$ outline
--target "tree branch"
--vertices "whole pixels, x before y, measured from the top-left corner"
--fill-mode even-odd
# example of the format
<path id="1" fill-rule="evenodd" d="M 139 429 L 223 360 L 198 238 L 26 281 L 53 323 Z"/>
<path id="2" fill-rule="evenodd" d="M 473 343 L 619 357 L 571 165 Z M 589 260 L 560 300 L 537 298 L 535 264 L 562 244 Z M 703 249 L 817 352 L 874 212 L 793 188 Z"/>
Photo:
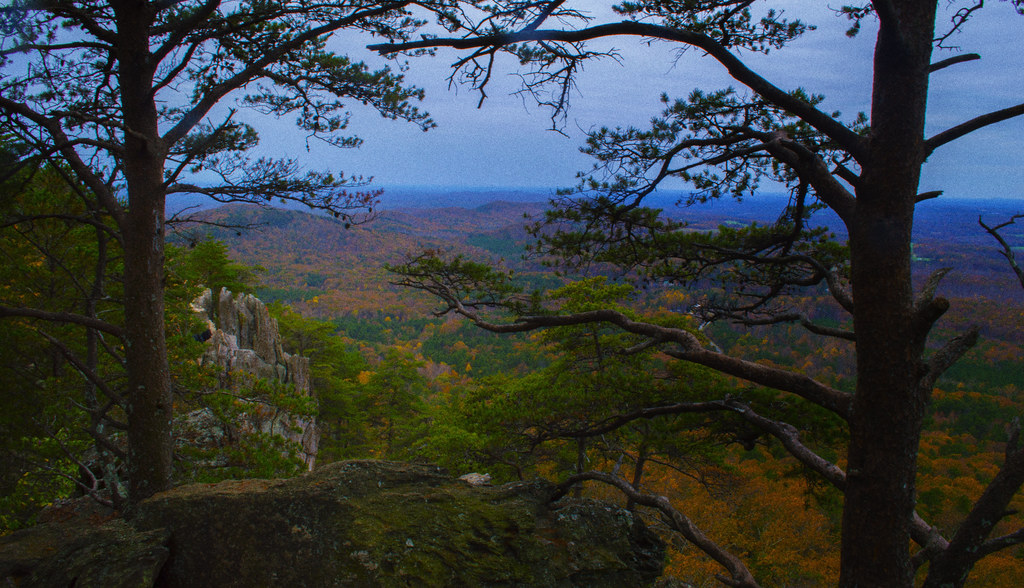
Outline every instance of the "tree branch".
<path id="1" fill-rule="evenodd" d="M 976 562 L 989 553 L 1024 542 L 1024 532 L 1019 531 L 1011 535 L 999 538 L 990 542 L 985 541 L 998 522 L 1006 516 L 1009 503 L 1024 483 L 1024 448 L 1020 443 L 1020 423 L 1018 419 L 1013 425 L 1006 448 L 1004 462 L 995 476 L 956 531 L 947 548 L 932 559 L 923 588 L 937 588 L 941 586 L 960 586 Z"/>
<path id="2" fill-rule="evenodd" d="M 1016 275 L 1020 284 L 1024 289 L 1024 270 L 1016 260 L 1013 249 L 1010 245 L 1002 236 L 999 232 L 1001 229 L 1014 224 L 1017 219 L 1024 219 L 1024 214 L 1017 214 L 1012 216 L 1009 220 L 997 225 L 991 227 L 984 223 L 980 215 L 978 221 L 979 225 L 997 241 L 1002 249 L 1000 253 L 1005 257 Z"/>
<path id="3" fill-rule="evenodd" d="M 833 140 L 858 159 L 864 155 L 865 143 L 862 137 L 825 113 L 818 110 L 808 103 L 777 87 L 751 70 L 724 45 L 703 34 L 647 23 L 632 21 L 603 24 L 574 31 L 552 30 L 527 30 L 511 33 L 500 33 L 469 38 L 434 38 L 402 43 L 368 44 L 369 49 L 384 54 L 420 49 L 447 47 L 458 49 L 471 49 L 485 47 L 499 47 L 517 43 L 536 41 L 549 41 L 573 43 L 613 36 L 637 36 L 677 42 L 702 49 L 726 68 L 731 76 L 771 103 L 790 112 Z"/>
<path id="4" fill-rule="evenodd" d="M 760 416 L 748 406 L 738 401 L 727 401 L 731 409 L 739 414 L 746 420 L 772 435 L 782 443 L 787 452 L 807 467 L 821 476 L 840 491 L 844 491 L 846 486 L 846 474 L 842 469 L 817 454 L 801 442 L 799 431 L 790 424 Z"/>
<path id="5" fill-rule="evenodd" d="M 974 53 L 969 53 L 967 54 L 963 54 L 951 57 L 932 64 L 929 69 L 929 72 L 932 73 L 959 63 L 981 59 L 981 55 Z"/>
<path id="6" fill-rule="evenodd" d="M 109 400 L 107 407 L 100 410 L 86 408 L 87 413 L 97 412 L 93 416 L 97 418 L 102 417 L 114 403 L 127 406 L 125 398 L 107 385 L 106 381 L 90 368 L 66 345 L 62 341 L 40 329 L 36 329 L 36 332 L 57 348 L 65 359 L 88 381 L 97 387 Z"/>
<path id="7" fill-rule="evenodd" d="M 486 321 L 459 301 L 455 301 L 454 310 L 471 320 L 480 327 L 493 332 L 503 333 L 524 332 L 548 327 L 576 325 L 600 322 L 608 322 L 628 332 L 678 344 L 678 348 L 664 351 L 667 355 L 714 369 L 722 373 L 800 396 L 835 413 L 845 419 L 849 418 L 852 408 L 852 396 L 847 393 L 827 386 L 805 375 L 733 357 L 726 354 L 705 349 L 695 335 L 683 329 L 662 326 L 632 320 L 624 314 L 613 310 L 599 310 L 566 315 L 520 317 L 513 323 L 499 324 Z"/>
<path id="8" fill-rule="evenodd" d="M 652 419 L 659 416 L 736 410 L 728 404 L 727 400 L 700 402 L 687 402 L 644 408 L 625 414 L 611 417 L 586 428 L 573 431 L 561 431 L 556 435 L 560 438 L 585 438 L 599 436 L 615 430 L 631 422 L 642 419 Z"/>
<path id="9" fill-rule="evenodd" d="M 0 305 L 0 317 L 18 317 L 39 319 L 53 322 L 75 324 L 98 330 L 123 339 L 125 335 L 124 329 L 99 319 L 73 313 L 44 311 L 39 309 Z"/>
<path id="10" fill-rule="evenodd" d="M 74 149 L 73 143 L 61 128 L 60 120 L 45 116 L 23 103 L 14 101 L 0 95 L 0 110 L 22 117 L 30 121 L 48 134 L 53 139 L 53 148 L 57 150 L 73 171 L 78 179 L 88 187 L 97 197 L 111 216 L 119 226 L 123 227 L 126 220 L 125 210 L 119 203 L 107 184 L 100 176 L 96 174 Z M 41 152 L 46 153 L 50 149 L 42 148 Z"/>
<path id="11" fill-rule="evenodd" d="M 569 488 L 582 481 L 595 480 L 619 489 L 633 503 L 658 510 L 663 516 L 664 521 L 674 530 L 678 532 L 687 540 L 716 561 L 729 572 L 731 578 L 717 577 L 726 585 L 741 588 L 759 588 L 758 584 L 749 570 L 741 560 L 706 536 L 690 519 L 673 507 L 666 497 L 640 493 L 628 481 L 608 473 L 592 471 L 574 475 L 558 486 L 558 492 L 552 499 L 556 500 L 565 494 Z"/>
<path id="12" fill-rule="evenodd" d="M 387 3 L 377 7 L 356 11 L 343 18 L 334 19 L 316 27 L 308 29 L 263 52 L 262 57 L 252 63 L 248 63 L 242 71 L 206 91 L 181 118 L 162 138 L 166 145 L 173 144 L 185 136 L 228 94 L 262 76 L 268 66 L 280 60 L 282 56 L 301 47 L 305 44 L 364 19 L 370 19 L 404 7 L 413 2 L 407 0 Z"/>
<path id="13" fill-rule="evenodd" d="M 803 312 L 790 312 L 776 315 L 762 319 L 736 319 L 741 323 L 748 326 L 763 325 L 770 325 L 784 323 L 798 323 L 810 332 L 819 335 L 837 338 L 849 341 L 855 341 L 856 337 L 854 332 L 849 330 L 825 326 L 815 323 Z M 724 318 L 733 318 L 726 314 Z"/>
<path id="14" fill-rule="evenodd" d="M 927 372 L 922 378 L 920 385 L 922 390 L 931 391 L 939 377 L 954 364 L 968 351 L 976 345 L 979 335 L 979 330 L 978 326 L 972 326 L 966 333 L 952 338 L 941 348 L 934 353 L 929 360 Z"/>
<path id="15" fill-rule="evenodd" d="M 924 142 L 924 158 L 928 157 L 937 148 L 960 138 L 981 128 L 1007 120 L 1024 114 L 1024 102 L 1017 105 L 982 115 L 953 127 L 934 136 Z"/>

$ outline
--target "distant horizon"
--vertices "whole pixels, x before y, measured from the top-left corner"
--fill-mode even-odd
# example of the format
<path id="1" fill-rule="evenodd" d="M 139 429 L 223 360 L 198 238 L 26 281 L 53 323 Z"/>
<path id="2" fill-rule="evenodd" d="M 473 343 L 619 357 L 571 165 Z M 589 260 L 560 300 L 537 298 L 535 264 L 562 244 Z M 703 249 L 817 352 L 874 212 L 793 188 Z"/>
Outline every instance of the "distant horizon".
<path id="1" fill-rule="evenodd" d="M 443 208 L 448 207 L 475 208 L 492 202 L 505 201 L 519 203 L 545 203 L 555 196 L 558 188 L 517 186 L 401 185 L 367 186 L 384 191 L 377 208 L 383 210 L 406 208 Z M 992 207 L 997 208 L 1002 212 L 1012 209 L 1024 213 L 1024 197 L 988 195 L 984 196 L 959 194 L 940 197 L 922 202 L 922 205 L 946 203 L 950 204 Z M 224 205 L 203 195 L 186 193 L 169 195 L 166 208 L 167 214 L 177 213 L 187 208 L 209 209 Z M 755 199 L 781 200 L 789 197 L 786 192 L 766 190 L 738 201 L 728 195 L 702 206 L 734 208 L 756 207 Z M 648 197 L 650 206 L 664 208 L 673 205 L 675 200 L 689 192 L 683 189 L 665 189 L 657 191 Z M 281 205 L 275 202 L 271 206 L 302 211 L 308 209 L 300 204 Z M 449 197 L 442 200 L 436 200 L 440 195 Z"/>
<path id="2" fill-rule="evenodd" d="M 421 184 L 388 184 L 374 185 L 370 184 L 367 188 L 381 189 L 387 192 L 393 190 L 426 191 L 435 192 L 448 191 L 477 193 L 506 191 L 511 192 L 547 192 L 553 195 L 556 191 L 570 188 L 566 186 L 556 186 L 552 187 L 540 186 L 514 185 L 499 186 L 495 185 Z M 933 200 L 1017 200 L 1024 206 L 1024 193 L 1008 195 L 944 194 Z M 786 196 L 787 192 L 777 189 L 766 189 L 756 193 L 755 197 L 760 195 L 773 196 Z M 691 191 L 685 188 L 662 188 L 654 192 L 664 194 L 677 194 Z"/>

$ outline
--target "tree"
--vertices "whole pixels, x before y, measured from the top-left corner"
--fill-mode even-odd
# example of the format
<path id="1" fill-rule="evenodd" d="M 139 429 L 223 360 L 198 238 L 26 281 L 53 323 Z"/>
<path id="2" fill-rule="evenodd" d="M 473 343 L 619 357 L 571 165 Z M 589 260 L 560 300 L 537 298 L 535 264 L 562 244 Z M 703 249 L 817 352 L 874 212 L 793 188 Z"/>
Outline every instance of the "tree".
<path id="1" fill-rule="evenodd" d="M 109 344 L 114 337 L 92 328 L 81 329 L 59 324 L 34 322 L 25 318 L 2 321 L 0 378 L 3 382 L 3 448 L 6 481 L 2 492 L 12 517 L 2 525 L 9 528 L 24 511 L 34 511 L 60 494 L 78 492 L 117 504 L 119 500 L 115 464 L 120 450 L 110 441 L 124 420 L 117 401 L 122 391 L 117 378 L 122 375 L 119 353 Z M 121 309 L 111 300 L 119 297 L 120 250 L 109 236 L 110 223 L 88 207 L 88 201 L 53 166 L 24 170 L 0 184 L 0 254 L 4 261 L 0 278 L 5 300 L 31 306 L 43 315 L 57 315 L 70 311 L 95 321 L 99 316 L 116 317 Z"/>
<path id="2" fill-rule="evenodd" d="M 294 159 L 255 158 L 246 154 L 258 141 L 257 131 L 240 118 L 238 106 L 271 116 L 295 115 L 299 129 L 338 147 L 357 147 L 359 139 L 343 135 L 350 115 L 344 101 L 361 103 L 390 119 L 404 119 L 427 129 L 433 122 L 410 103 L 423 95 L 420 90 L 403 86 L 402 77 L 386 69 L 375 71 L 328 48 L 328 38 L 339 31 L 358 31 L 400 41 L 422 23 L 408 16 L 406 7 L 417 3 L 286 0 L 225 2 L 219 0 L 105 1 L 14 0 L 0 10 L 0 131 L 25 148 L 23 162 L 56 161 L 72 182 L 85 186 L 98 208 L 112 217 L 124 256 L 124 326 L 106 325 L 107 332 L 123 338 L 128 376 L 128 438 L 130 497 L 135 502 L 169 486 L 171 477 L 171 390 L 167 355 L 163 304 L 165 205 L 168 194 L 187 192 L 207 195 L 217 200 L 265 203 L 274 198 L 297 201 L 350 222 L 358 209 L 371 209 L 376 193 L 349 189 L 363 184 L 361 179 L 302 169 Z M 62 321 L 100 328 L 102 321 L 72 313 L 46 314 L 5 302 L 0 315 Z M 445 2 L 428 2 L 432 8 L 443 10 Z"/>
<path id="3" fill-rule="evenodd" d="M 329 463 L 340 459 L 363 458 L 369 457 L 367 423 L 369 415 L 360 393 L 359 374 L 369 371 L 369 366 L 358 350 L 345 342 L 332 323 L 304 317 L 286 305 L 275 303 L 268 308 L 278 322 L 283 345 L 288 351 L 310 358 L 311 389 L 315 391 L 317 402 L 317 425 L 321 433 L 317 456 L 318 463 Z"/>
<path id="4" fill-rule="evenodd" d="M 800 372 L 731 356 L 705 344 L 692 330 L 632 318 L 610 309 L 575 313 L 537 313 L 510 297 L 506 273 L 465 273 L 466 262 L 424 257 L 400 269 L 404 283 L 439 295 L 446 311 L 462 314 L 486 329 L 504 333 L 604 321 L 646 339 L 673 357 L 803 398 L 843 419 L 850 435 L 844 469 L 814 453 L 795 428 L 733 399 L 722 399 L 719 409 L 735 412 L 776 438 L 798 459 L 844 493 L 840 580 L 842 586 L 910 586 L 916 567 L 929 563 L 926 586 L 962 585 L 973 564 L 987 553 L 1024 542 L 1024 529 L 996 539 L 989 536 L 1024 479 L 1024 453 L 1014 426 L 1002 468 L 949 541 L 915 513 L 917 455 L 925 414 L 936 379 L 976 342 L 976 330 L 929 347 L 929 334 L 950 303 L 936 293 L 944 272 L 938 272 L 915 292 L 911 274 L 911 233 L 916 205 L 940 194 L 918 192 L 922 165 L 932 153 L 971 133 L 1024 114 L 1024 102 L 970 119 L 927 138 L 924 129 L 930 76 L 979 56 L 965 53 L 934 61 L 932 51 L 966 28 L 983 3 L 942 3 L 935 0 L 885 0 L 846 6 L 838 12 L 851 20 L 850 36 L 873 24 L 876 30 L 870 112 L 847 120 L 819 108 L 823 98 L 803 89 L 785 90 L 752 70 L 744 56 L 779 50 L 809 29 L 805 23 L 787 19 L 772 3 L 747 0 L 626 2 L 614 7 L 621 21 L 594 24 L 568 2 L 497 2 L 481 12 L 467 11 L 452 35 L 370 47 L 385 54 L 448 47 L 467 52 L 455 63 L 456 73 L 484 92 L 502 53 L 513 54 L 524 67 L 525 90 L 564 115 L 580 65 L 609 52 L 589 49 L 586 42 L 613 37 L 635 37 L 700 50 L 722 66 L 741 88 L 693 93 L 685 99 L 670 100 L 649 129 L 601 129 L 590 133 L 585 150 L 598 161 L 574 194 L 564 195 L 538 229 L 539 249 L 576 267 L 603 262 L 654 284 L 718 284 L 717 294 L 686 310 L 708 321 L 728 320 L 750 325 L 799 323 L 818 335 L 849 341 L 856 358 L 855 390 L 833 387 Z M 754 196 L 761 181 L 772 180 L 789 186 L 791 197 L 776 223 L 701 235 L 645 206 L 645 199 L 668 180 L 684 180 L 695 189 L 685 206 L 725 196 Z M 786 305 L 788 294 L 823 289 L 849 318 L 848 328 L 822 324 Z M 812 224 L 814 212 L 827 207 L 841 219 L 849 236 L 845 249 Z M 749 574 L 725 557 L 729 585 L 755 586 Z M 486 316 L 487 308 L 504 308 L 506 321 Z M 1012 1 L 1012 10 L 1024 14 L 1024 2 Z M 911 539 L 922 548 L 911 557 Z"/>
<path id="5" fill-rule="evenodd" d="M 3 467 L 0 497 L 5 513 L 0 525 L 9 530 L 32 520 L 41 507 L 59 499 L 82 494 L 115 509 L 125 506 L 125 372 L 120 338 L 106 330 L 57 321 L 40 321 L 29 315 L 0 321 L 0 377 L 5 393 L 0 397 Z M 73 312 L 106 325 L 122 325 L 122 253 L 109 216 L 88 206 L 93 202 L 81 187 L 69 184 L 56 167 L 46 166 L 36 169 L 25 168 L 0 187 L 0 257 L 4 260 L 0 281 L 5 301 L 35 310 L 39 316 L 57 317 Z M 222 242 L 202 241 L 189 250 L 168 246 L 165 299 L 167 334 L 176 416 L 175 482 L 197 475 L 207 479 L 232 475 L 284 475 L 299 461 L 282 458 L 283 443 L 269 436 L 241 435 L 231 447 L 212 451 L 191 445 L 181 433 L 190 420 L 183 414 L 198 407 L 215 408 L 227 426 L 238 425 L 241 376 L 232 390 L 219 389 L 216 369 L 196 363 L 205 345 L 194 336 L 206 327 L 191 305 L 206 285 L 251 289 L 252 269 L 230 261 Z M 254 379 L 245 380 L 244 398 L 256 398 L 296 414 L 306 406 L 287 389 Z M 241 455 L 228 467 L 217 467 L 229 450 Z M 198 461 L 189 457 L 201 450 L 207 451 Z"/>

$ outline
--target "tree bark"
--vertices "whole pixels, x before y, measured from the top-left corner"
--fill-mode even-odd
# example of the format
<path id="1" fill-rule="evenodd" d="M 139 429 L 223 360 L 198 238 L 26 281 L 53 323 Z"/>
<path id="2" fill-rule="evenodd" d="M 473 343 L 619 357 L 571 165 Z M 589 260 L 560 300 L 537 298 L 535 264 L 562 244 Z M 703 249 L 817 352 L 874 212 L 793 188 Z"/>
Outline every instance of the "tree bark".
<path id="1" fill-rule="evenodd" d="M 159 134 L 158 115 L 152 88 L 154 72 L 149 46 L 149 32 L 154 16 L 146 4 L 126 2 L 114 5 L 117 14 L 119 80 L 125 128 L 124 170 L 128 195 L 128 209 L 123 221 L 125 312 L 127 340 L 129 499 L 133 504 L 171 486 L 173 442 L 171 426 L 172 398 L 165 336 L 164 289 L 165 188 L 163 182 L 165 152 Z"/>
<path id="2" fill-rule="evenodd" d="M 916 460 L 928 392 L 922 388 L 924 339 L 928 329 L 917 321 L 911 277 L 911 230 L 924 147 L 924 124 L 935 11 L 935 1 L 906 0 L 884 3 L 892 9 L 879 11 L 880 29 L 877 41 L 869 145 L 857 194 L 856 208 L 849 225 L 858 375 L 850 428 L 850 439 L 843 519 L 840 586 L 912 586 L 913 570 L 910 559 L 910 524 L 914 513 Z"/>

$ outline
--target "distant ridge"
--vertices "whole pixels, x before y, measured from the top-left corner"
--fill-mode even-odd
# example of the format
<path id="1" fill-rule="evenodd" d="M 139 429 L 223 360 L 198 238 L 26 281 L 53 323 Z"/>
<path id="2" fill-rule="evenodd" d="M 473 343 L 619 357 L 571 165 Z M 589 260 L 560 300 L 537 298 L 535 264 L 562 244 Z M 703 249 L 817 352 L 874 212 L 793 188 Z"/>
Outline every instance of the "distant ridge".
<path id="1" fill-rule="evenodd" d="M 437 208 L 456 208 L 475 209 L 495 202 L 547 204 L 555 195 L 556 189 L 532 188 L 497 188 L 398 186 L 385 187 L 378 209 L 387 210 L 410 208 L 426 209 Z M 785 193 L 763 192 L 754 197 L 748 197 L 739 202 L 731 198 L 726 198 L 693 207 L 702 215 L 720 216 L 727 215 L 740 219 L 771 220 L 788 197 Z M 968 215 L 975 224 L 978 214 L 995 216 L 1024 211 L 1024 201 L 1012 198 L 963 198 L 942 197 L 922 204 L 920 210 L 947 210 L 953 216 Z M 222 205 L 200 194 L 175 194 L 168 197 L 167 215 L 175 214 L 187 208 L 210 209 Z M 646 199 L 646 205 L 669 211 L 676 208 L 676 203 L 688 195 L 686 191 L 669 190 L 656 192 Z M 275 207 L 297 210 L 306 210 L 302 205 L 273 203 Z"/>
<path id="2" fill-rule="evenodd" d="M 502 188 L 422 187 L 385 187 L 379 208 L 383 209 L 406 208 L 443 208 L 454 207 L 472 209 L 494 202 L 523 203 L 546 203 L 555 195 L 555 189 Z"/>

